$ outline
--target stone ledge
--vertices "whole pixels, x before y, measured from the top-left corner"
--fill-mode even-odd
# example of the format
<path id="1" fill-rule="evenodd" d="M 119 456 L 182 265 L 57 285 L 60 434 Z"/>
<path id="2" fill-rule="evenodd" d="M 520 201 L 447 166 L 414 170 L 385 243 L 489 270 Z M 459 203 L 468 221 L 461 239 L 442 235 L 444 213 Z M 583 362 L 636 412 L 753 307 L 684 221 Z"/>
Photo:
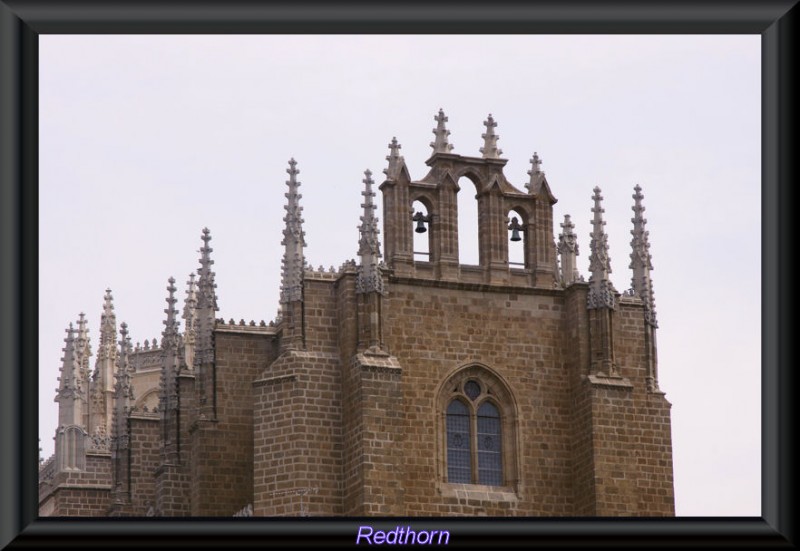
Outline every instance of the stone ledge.
<path id="1" fill-rule="evenodd" d="M 630 380 L 624 377 L 612 377 L 592 375 L 588 375 L 587 380 L 594 386 L 600 386 L 621 389 L 633 389 L 634 387 Z"/>
<path id="2" fill-rule="evenodd" d="M 253 381 L 253 387 L 270 386 L 289 382 L 293 383 L 297 381 L 297 374 L 290 374 Z"/>
<path id="3" fill-rule="evenodd" d="M 53 491 L 64 489 L 70 489 L 93 490 L 111 490 L 113 485 L 89 484 L 76 484 L 62 483 L 54 486 Z"/>
<path id="4" fill-rule="evenodd" d="M 517 503 L 520 498 L 513 488 L 508 486 L 499 487 L 475 484 L 447 483 L 440 483 L 438 486 L 439 493 L 444 497 L 477 501 L 487 501 Z"/>

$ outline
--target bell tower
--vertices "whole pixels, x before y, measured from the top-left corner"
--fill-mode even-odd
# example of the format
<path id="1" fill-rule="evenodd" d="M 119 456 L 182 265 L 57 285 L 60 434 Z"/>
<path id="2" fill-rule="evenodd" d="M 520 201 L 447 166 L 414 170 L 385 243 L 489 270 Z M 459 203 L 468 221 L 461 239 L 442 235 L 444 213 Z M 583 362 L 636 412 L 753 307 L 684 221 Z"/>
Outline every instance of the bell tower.
<path id="1" fill-rule="evenodd" d="M 556 201 L 541 170 L 538 155 L 534 154 L 534 164 L 527 192 L 520 190 L 509 181 L 503 171 L 507 162 L 498 146 L 497 123 L 491 114 L 484 123 L 487 131 L 481 135 L 484 141 L 480 157 L 465 156 L 454 153 L 445 124 L 448 120 L 441 108 L 435 118 L 433 152 L 427 162 L 429 173 L 419 180 L 412 180 L 395 138 L 390 144 L 389 167 L 384 171 L 386 178 L 380 187 L 383 194 L 386 261 L 395 276 L 458 282 L 553 288 L 556 282 L 555 243 L 552 228 L 552 206 Z M 479 265 L 467 266 L 459 256 L 458 193 L 474 194 L 478 212 L 478 230 Z M 524 262 L 517 266 L 509 262 L 509 240 L 522 241 L 524 250 Z M 427 260 L 413 253 L 414 233 L 428 235 Z M 425 211 L 414 209 L 415 204 L 424 206 Z M 469 181 L 471 185 L 461 187 L 460 182 Z"/>

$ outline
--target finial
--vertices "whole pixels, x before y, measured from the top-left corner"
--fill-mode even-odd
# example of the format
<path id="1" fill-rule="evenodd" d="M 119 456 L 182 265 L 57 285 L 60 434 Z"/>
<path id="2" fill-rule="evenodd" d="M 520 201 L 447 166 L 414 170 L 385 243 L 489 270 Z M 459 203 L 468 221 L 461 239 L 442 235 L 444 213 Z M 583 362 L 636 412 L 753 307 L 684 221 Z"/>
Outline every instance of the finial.
<path id="1" fill-rule="evenodd" d="M 490 113 L 487 120 L 483 123 L 487 128 L 487 132 L 481 135 L 484 140 L 484 146 L 479 150 L 483 154 L 483 158 L 495 159 L 499 158 L 503 151 L 497 147 L 497 140 L 499 139 L 499 135 L 495 134 L 494 128 L 498 125 L 497 124 Z"/>
<path id="2" fill-rule="evenodd" d="M 434 117 L 437 122 L 437 127 L 433 131 L 436 140 L 429 145 L 433 148 L 433 153 L 448 153 L 452 151 L 453 147 L 448 141 L 448 136 L 450 135 L 450 131 L 445 128 L 445 124 L 448 120 L 443 111 L 444 110 L 440 108 L 437 116 Z"/>
<path id="3" fill-rule="evenodd" d="M 557 246 L 557 251 L 561 258 L 561 276 L 563 284 L 567 286 L 581 279 L 577 268 L 576 259 L 579 253 L 579 248 L 577 240 L 577 236 L 574 232 L 574 225 L 571 220 L 571 216 L 567 213 L 564 217 L 564 222 L 560 224 L 563 231 L 559 236 L 559 240 Z"/>
<path id="4" fill-rule="evenodd" d="M 588 308 L 615 308 L 615 290 L 609 279 L 611 270 L 607 236 L 604 230 L 605 223 L 602 216 L 604 210 L 601 205 L 602 197 L 600 188 L 595 186 L 593 197 L 594 205 L 592 209 L 594 216 L 591 222 L 593 230 L 591 234 L 590 248 L 591 252 L 589 260 L 591 276 L 589 280 L 590 286 L 587 305 Z"/>
<path id="5" fill-rule="evenodd" d="M 393 137 L 391 142 L 388 145 L 391 153 L 385 158 L 388 162 L 388 167 L 382 171 L 386 175 L 387 179 L 395 179 L 399 173 L 400 165 L 404 162 L 404 158 L 398 154 L 402 146 L 397 141 L 396 137 Z"/>
<path id="6" fill-rule="evenodd" d="M 646 220 L 643 215 L 645 208 L 642 204 L 643 196 L 641 192 L 641 187 L 637 184 L 634 188 L 635 192 L 632 196 L 634 203 L 633 210 L 635 215 L 631 220 L 633 224 L 631 247 L 632 247 L 630 267 L 633 271 L 632 284 L 634 295 L 639 297 L 645 305 L 645 321 L 656 328 L 657 326 L 654 295 L 650 272 L 653 268 L 652 263 L 652 258 L 650 253 L 649 232 L 645 230 Z"/>
<path id="7" fill-rule="evenodd" d="M 544 173 L 541 169 L 542 161 L 537 152 L 533 152 L 533 156 L 530 160 L 531 164 L 531 170 L 526 171 L 530 177 L 529 182 L 525 184 L 526 189 L 528 189 L 529 193 L 533 195 L 537 195 L 541 189 L 541 185 L 544 179 Z"/>

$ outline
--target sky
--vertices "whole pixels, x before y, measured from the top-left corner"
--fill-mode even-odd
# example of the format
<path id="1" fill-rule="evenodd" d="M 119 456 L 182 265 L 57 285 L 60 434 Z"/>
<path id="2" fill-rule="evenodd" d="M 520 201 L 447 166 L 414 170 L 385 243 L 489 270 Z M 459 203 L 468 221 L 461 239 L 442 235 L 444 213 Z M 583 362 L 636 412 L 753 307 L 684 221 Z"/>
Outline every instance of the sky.
<path id="1" fill-rule="evenodd" d="M 760 516 L 761 358 L 760 36 L 754 35 L 676 36 L 455 35 L 399 36 L 72 36 L 40 36 L 39 329 L 39 424 L 43 458 L 50 457 L 57 420 L 55 393 L 67 325 L 86 312 L 92 348 L 96 351 L 105 288 L 112 288 L 118 325 L 125 320 L 134 343 L 161 336 L 168 277 L 176 277 L 180 309 L 189 274 L 197 269 L 202 228 L 211 229 L 220 318 L 274 320 L 279 302 L 281 245 L 288 159 L 297 159 L 309 265 L 335 267 L 356 256 L 363 173 L 368 168 L 380 184 L 390 140 L 396 136 L 413 180 L 425 176 L 437 110 L 444 109 L 454 153 L 478 157 L 488 113 L 494 117 L 507 178 L 523 191 L 533 152 L 537 151 L 554 195 L 555 236 L 566 213 L 571 215 L 580 246 L 579 270 L 587 279 L 593 187 L 601 187 L 614 286 L 628 290 L 633 186 L 642 186 L 654 268 L 652 274 L 658 320 L 659 383 L 671 403 L 676 512 L 678 516 Z M 477 238 L 464 240 L 463 258 L 474 254 Z"/>

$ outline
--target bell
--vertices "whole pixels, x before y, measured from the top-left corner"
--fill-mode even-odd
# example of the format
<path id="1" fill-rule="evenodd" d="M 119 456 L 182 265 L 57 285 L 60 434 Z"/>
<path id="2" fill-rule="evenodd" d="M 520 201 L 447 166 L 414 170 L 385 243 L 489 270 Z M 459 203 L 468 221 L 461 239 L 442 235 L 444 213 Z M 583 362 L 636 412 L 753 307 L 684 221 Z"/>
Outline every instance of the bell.
<path id="1" fill-rule="evenodd" d="M 415 233 L 425 233 L 427 230 L 424 223 L 424 215 L 420 212 L 416 212 L 412 219 L 418 223 L 415 229 Z"/>
<path id="2" fill-rule="evenodd" d="M 522 227 L 518 222 L 517 218 L 513 217 L 509 228 L 512 232 L 511 236 L 510 241 L 514 242 L 518 242 L 522 240 L 519 231 Z"/>

